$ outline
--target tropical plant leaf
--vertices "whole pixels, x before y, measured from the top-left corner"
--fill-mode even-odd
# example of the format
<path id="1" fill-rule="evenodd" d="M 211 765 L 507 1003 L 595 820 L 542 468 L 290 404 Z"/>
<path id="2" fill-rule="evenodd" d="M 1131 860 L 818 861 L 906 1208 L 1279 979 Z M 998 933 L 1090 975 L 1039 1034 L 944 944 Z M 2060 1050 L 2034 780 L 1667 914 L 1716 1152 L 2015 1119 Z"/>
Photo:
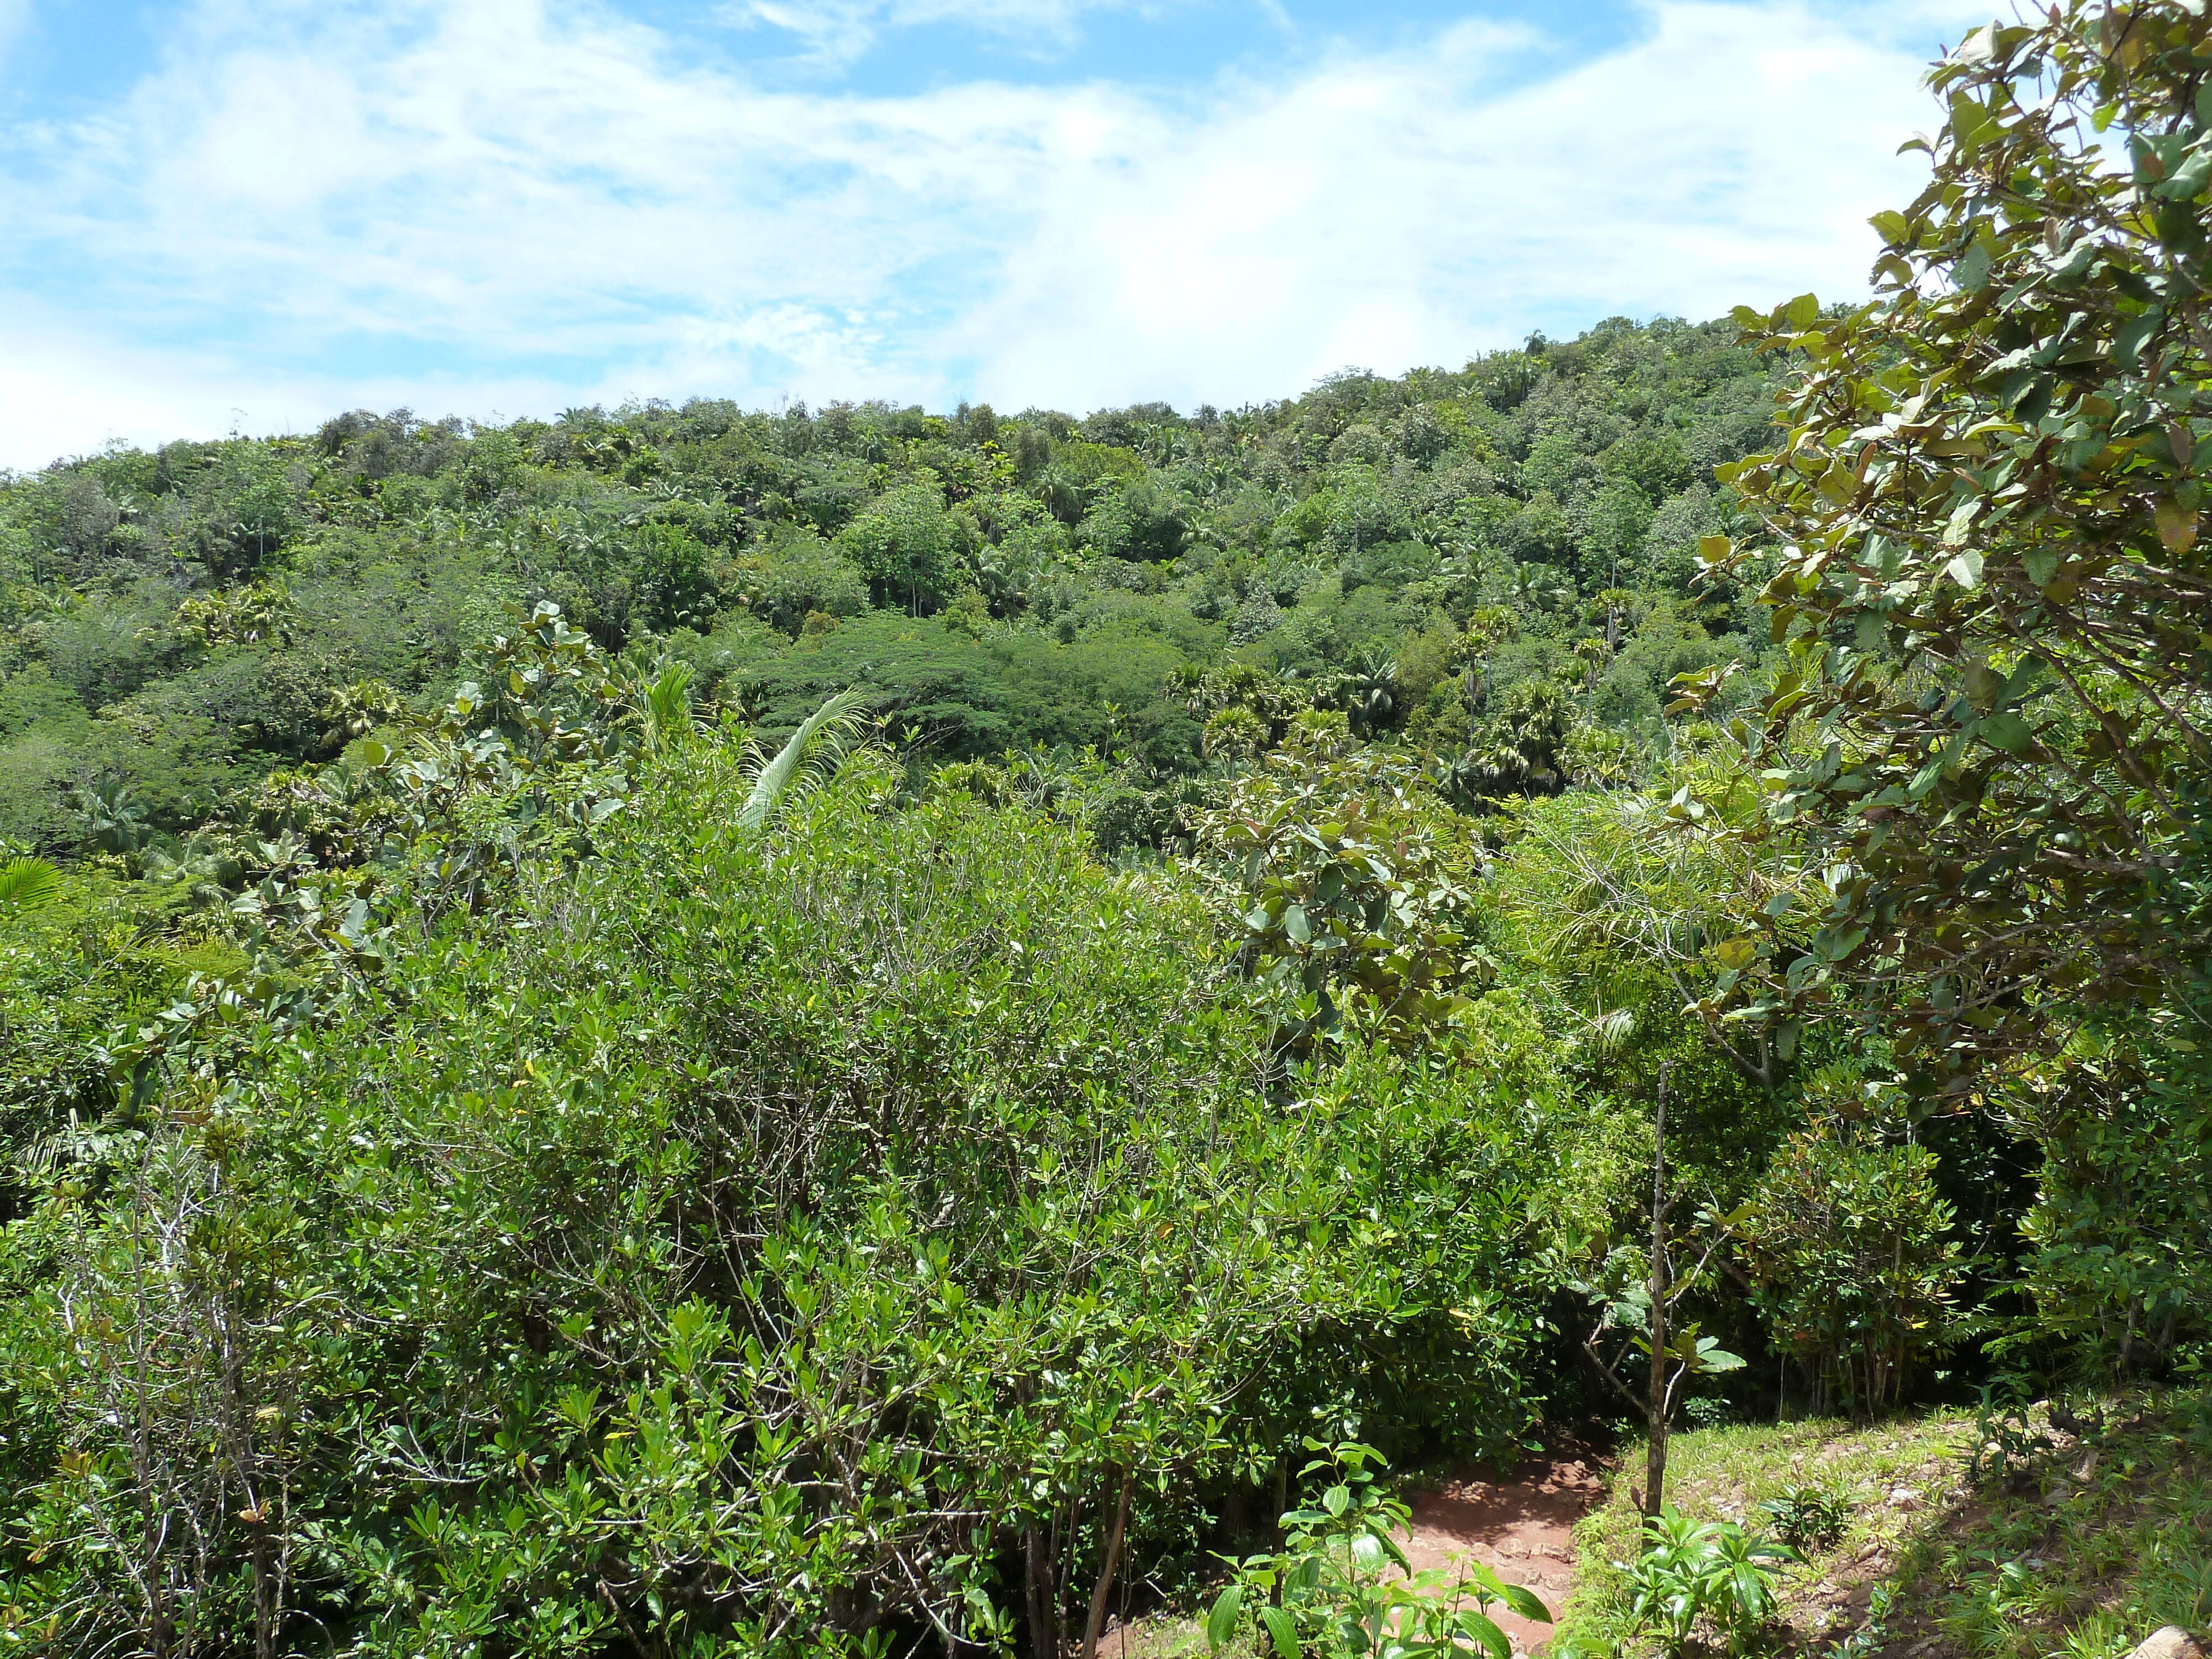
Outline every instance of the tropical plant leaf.
<path id="1" fill-rule="evenodd" d="M 781 750 L 755 773 L 751 792 L 737 820 L 739 827 L 749 830 L 761 829 L 793 791 L 806 769 L 819 767 L 824 751 L 837 750 L 858 730 L 866 696 L 858 689 L 849 688 L 834 695 L 803 722 Z"/>
<path id="2" fill-rule="evenodd" d="M 0 910 L 20 911 L 35 908 L 52 901 L 58 893 L 58 875 L 54 866 L 42 860 L 26 856 L 14 859 L 0 867 Z"/>
<path id="3" fill-rule="evenodd" d="M 1217 1598 L 1206 1619 L 1206 1626 L 1209 1644 L 1213 1650 L 1224 1647 L 1233 1638 L 1241 1620 L 1243 1589 L 1242 1583 L 1232 1583 Z"/>
<path id="4" fill-rule="evenodd" d="M 1545 1603 L 1526 1587 L 1517 1584 L 1504 1584 L 1503 1588 L 1504 1598 L 1508 1607 L 1519 1616 L 1546 1624 L 1553 1622 L 1553 1617 Z"/>
<path id="5" fill-rule="evenodd" d="M 1481 1645 L 1495 1659 L 1510 1659 L 1512 1644 L 1502 1628 L 1483 1613 L 1472 1611 L 1462 1611 L 1456 1615 L 1456 1622 L 1462 1632 Z"/>

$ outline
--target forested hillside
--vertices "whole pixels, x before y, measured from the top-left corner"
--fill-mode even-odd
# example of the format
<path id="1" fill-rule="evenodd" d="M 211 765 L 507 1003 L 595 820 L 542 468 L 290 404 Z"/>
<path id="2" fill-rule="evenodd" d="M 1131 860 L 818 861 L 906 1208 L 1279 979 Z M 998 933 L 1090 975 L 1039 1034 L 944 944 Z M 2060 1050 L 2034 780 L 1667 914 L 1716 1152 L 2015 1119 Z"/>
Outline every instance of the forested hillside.
<path id="1" fill-rule="evenodd" d="M 494 428 L 356 413 L 312 435 L 118 451 L 5 482 L 0 908 L 0 1644 L 37 1654 L 1097 1658 L 1109 1614 L 1179 1596 L 1231 1659 L 1511 1659 L 1488 1609 L 1553 1613 L 1485 1569 L 1416 1595 L 1393 1563 L 1398 1474 L 1559 1442 L 1622 1449 L 1646 1530 L 1580 1626 L 1635 1657 L 1778 1641 L 1777 1575 L 1802 1552 L 1902 1535 L 1797 1474 L 1824 1421 L 1973 1407 L 1973 1442 L 1905 1501 L 1948 1492 L 1910 1581 L 1944 1659 L 2117 1659 L 2157 1625 L 2212 1620 L 2212 553 L 2199 535 L 2212 438 L 2212 37 L 2197 6 L 2080 1 L 2033 24 L 1981 29 L 1934 73 L 1945 113 L 1922 197 L 1882 216 L 1875 300 L 1825 308 L 1810 295 L 1705 325 L 1621 323 L 1395 380 L 1346 374 L 1289 403 L 1224 414 L 639 406 Z M 1740 1439 L 1771 1516 L 1676 1513 L 1668 1431 L 1800 1419 Z M 2027 1552 L 2110 1450 L 2094 1511 L 2131 1517 L 2050 1576 Z M 1890 1639 L 1884 1558 L 1865 1555 L 1866 1618 L 1832 1659 L 1868 1659 Z M 2063 1438 L 2073 1475 L 2031 1504 L 2021 1484 Z"/>
<path id="2" fill-rule="evenodd" d="M 695 694 L 769 732 L 788 732 L 830 690 L 861 685 L 888 739 L 933 760 L 1095 750 L 1153 805 L 1108 833 L 1152 839 L 1175 785 L 1251 748 L 1234 719 L 1206 739 L 1221 699 L 1179 671 L 1259 670 L 1273 702 L 1343 711 L 1358 732 L 1452 759 L 1472 751 L 1517 793 L 1524 778 L 1627 780 L 1667 747 L 1659 713 L 1673 674 L 1759 654 L 1739 586 L 1698 580 L 1697 544 L 1727 511 L 1712 469 L 1759 447 L 1770 430 L 1776 368 L 1737 343 L 1735 326 L 1611 323 L 1585 337 L 1392 380 L 1348 372 L 1293 403 L 1183 417 L 1160 405 L 1071 416 L 847 405 L 766 415 L 699 400 L 492 428 L 358 413 L 333 419 L 312 437 L 187 444 L 101 456 L 9 480 L 0 498 L 0 592 L 9 628 L 0 714 L 0 834 L 49 853 L 86 851 L 116 811 L 170 838 L 251 799 L 270 772 L 325 758 L 404 709 L 433 712 L 469 677 L 512 609 L 550 601 L 602 648 L 641 665 L 675 654 L 696 666 Z"/>

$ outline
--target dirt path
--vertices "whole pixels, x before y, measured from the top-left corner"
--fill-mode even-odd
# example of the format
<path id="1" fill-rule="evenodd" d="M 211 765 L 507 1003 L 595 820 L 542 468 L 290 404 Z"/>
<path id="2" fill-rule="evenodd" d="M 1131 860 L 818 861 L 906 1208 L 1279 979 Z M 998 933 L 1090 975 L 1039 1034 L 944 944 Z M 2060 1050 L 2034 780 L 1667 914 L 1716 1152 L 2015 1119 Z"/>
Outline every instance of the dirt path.
<path id="1" fill-rule="evenodd" d="M 1604 1490 L 1593 1460 L 1565 1454 L 1532 1460 L 1501 1482 L 1474 1470 L 1453 1477 L 1417 1496 L 1405 1547 L 1413 1569 L 1449 1568 L 1471 1558 L 1489 1566 L 1508 1583 L 1524 1584 L 1534 1592 L 1557 1618 L 1571 1587 L 1575 1553 L 1571 1533 L 1575 1522 L 1598 1504 Z M 1203 1637 L 1189 1621 L 1152 1615 L 1109 1626 L 1100 1641 L 1100 1659 L 1162 1659 L 1206 1653 Z M 1490 1614 L 1509 1635 L 1518 1654 L 1534 1654 L 1548 1641 L 1553 1630 L 1494 1606 Z"/>
<path id="2" fill-rule="evenodd" d="M 1528 1586 L 1557 1618 L 1571 1585 L 1575 1554 L 1571 1529 L 1602 1498 L 1603 1485 L 1592 1462 L 1578 1455 L 1534 1459 L 1502 1482 L 1471 1472 L 1423 1493 L 1415 1500 L 1407 1552 L 1416 1570 L 1451 1567 L 1457 1561 L 1478 1559 L 1507 1581 Z M 1552 1627 L 1522 1619 L 1502 1607 L 1492 1607 L 1492 1615 L 1511 1638 L 1517 1652 L 1534 1653 L 1549 1640 Z"/>

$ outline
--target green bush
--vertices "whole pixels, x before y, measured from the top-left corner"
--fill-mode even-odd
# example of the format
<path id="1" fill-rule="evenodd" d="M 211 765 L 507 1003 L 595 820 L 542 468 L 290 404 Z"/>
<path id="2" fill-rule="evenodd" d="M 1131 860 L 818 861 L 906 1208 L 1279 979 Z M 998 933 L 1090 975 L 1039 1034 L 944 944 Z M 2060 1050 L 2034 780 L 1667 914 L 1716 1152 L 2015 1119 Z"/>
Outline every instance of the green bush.
<path id="1" fill-rule="evenodd" d="M 894 1618 L 990 1641 L 1024 1616 L 1076 1620 L 1115 1558 L 1104 1518 L 1134 1498 L 1124 1552 L 1185 1548 L 1197 1493 L 1271 1468 L 1316 1421 L 1370 1411 L 1405 1443 L 1510 1448 L 1525 1430 L 1543 1286 L 1529 1274 L 1549 1201 L 1540 1032 L 1502 1014 L 1458 1067 L 1370 1054 L 1297 1094 L 1271 1059 L 1265 1013 L 1215 967 L 1211 917 L 1174 878 L 1101 870 L 1079 831 L 956 791 L 898 809 L 902 775 L 866 756 L 763 834 L 732 828 L 752 781 L 733 744 L 665 749 L 580 861 L 559 841 L 451 907 L 443 846 L 325 890 L 348 968 L 277 1018 L 204 981 L 118 1054 L 142 1126 L 1 1238 L 0 1377 L 15 1421 L 0 1458 L 28 1518 L 0 1549 L 20 1617 L 94 1642 L 169 1624 L 220 1643 L 319 1624 L 368 1652 L 419 1651 L 499 1627 L 519 1652 L 579 1652 L 631 1627 L 750 1650 L 844 1651 Z"/>
<path id="2" fill-rule="evenodd" d="M 1613 1564 L 1625 1577 L 1632 1595 L 1629 1618 L 1633 1627 L 1655 1632 L 1667 1654 L 1679 1654 L 1686 1648 L 1700 1617 L 1709 1617 L 1725 1633 L 1731 1653 L 1743 1653 L 1777 1610 L 1776 1579 L 1778 1567 L 1797 1558 L 1790 1549 L 1747 1534 L 1735 1522 L 1692 1521 L 1669 1506 L 1645 1522 L 1643 1550 L 1634 1562 Z"/>
<path id="3" fill-rule="evenodd" d="M 1815 1413 L 1838 1402 L 1862 1414 L 1880 1411 L 1900 1400 L 1911 1364 L 1949 1346 L 1953 1291 L 1963 1275 L 1952 1230 L 1954 1212 L 1936 1186 L 1936 1155 L 1923 1146 L 1885 1144 L 1843 1131 L 1819 1128 L 1790 1136 L 1770 1164 L 1741 1226 L 1747 1264 L 1759 1285 L 1757 1298 L 1784 1348 L 1801 1362 L 1814 1385 Z"/>

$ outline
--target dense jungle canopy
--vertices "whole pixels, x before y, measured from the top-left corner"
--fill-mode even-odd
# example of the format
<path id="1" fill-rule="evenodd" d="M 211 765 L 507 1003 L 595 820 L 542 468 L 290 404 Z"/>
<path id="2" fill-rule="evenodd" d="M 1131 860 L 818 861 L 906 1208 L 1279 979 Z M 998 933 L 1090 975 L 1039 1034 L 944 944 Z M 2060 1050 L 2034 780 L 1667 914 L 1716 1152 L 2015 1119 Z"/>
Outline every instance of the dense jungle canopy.
<path id="1" fill-rule="evenodd" d="M 0 483 L 0 1637 L 28 1652 L 541 1655 L 1007 1653 L 1090 1658 L 1113 1584 L 1199 1583 L 1287 1505 L 1310 1449 L 1358 1440 L 1397 1460 L 1513 1454 L 1545 1434 L 1633 1418 L 1646 1365 L 1665 1385 L 1655 1426 L 2198 1375 L 2212 1349 L 2211 568 L 2198 534 L 2212 435 L 2212 47 L 2197 7 L 2077 4 L 1975 36 L 1934 74 L 1945 113 L 1923 197 L 1885 216 L 1875 301 L 1597 327 L 1395 379 L 1347 370 L 1293 400 L 1224 412 L 641 404 L 498 425 L 355 411 L 304 435 L 117 448 Z"/>

